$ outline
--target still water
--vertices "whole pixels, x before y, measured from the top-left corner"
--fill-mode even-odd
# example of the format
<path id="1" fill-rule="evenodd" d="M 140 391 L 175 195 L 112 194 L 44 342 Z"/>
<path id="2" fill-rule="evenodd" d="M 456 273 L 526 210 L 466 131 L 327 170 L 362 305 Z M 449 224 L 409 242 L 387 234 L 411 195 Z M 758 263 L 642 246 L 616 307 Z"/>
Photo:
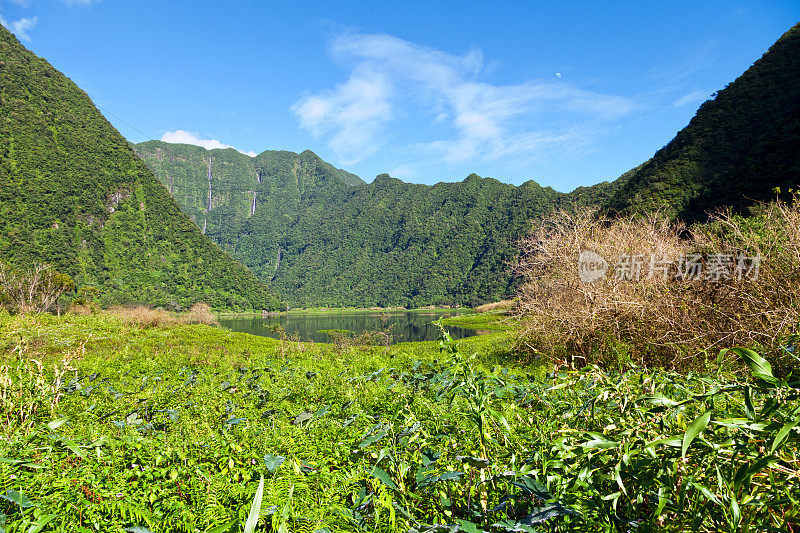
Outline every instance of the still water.
<path id="1" fill-rule="evenodd" d="M 454 316 L 456 312 L 423 313 L 419 312 L 391 312 L 387 313 L 365 312 L 364 313 L 296 314 L 261 317 L 222 317 L 218 320 L 222 326 L 234 331 L 275 338 L 281 338 L 276 326 L 281 326 L 288 336 L 297 335 L 301 341 L 329 342 L 329 336 L 321 331 L 328 330 L 347 330 L 359 335 L 367 331 L 385 330 L 390 328 L 393 343 L 437 340 L 441 331 L 431 323 L 441 317 Z M 458 339 L 476 335 L 477 330 L 449 326 L 445 326 L 452 337 Z"/>

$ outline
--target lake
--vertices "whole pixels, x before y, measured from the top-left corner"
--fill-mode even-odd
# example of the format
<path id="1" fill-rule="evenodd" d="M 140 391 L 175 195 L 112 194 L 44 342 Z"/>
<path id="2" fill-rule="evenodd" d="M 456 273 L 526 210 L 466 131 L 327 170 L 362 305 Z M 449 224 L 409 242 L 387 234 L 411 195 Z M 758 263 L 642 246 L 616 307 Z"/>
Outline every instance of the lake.
<path id="1" fill-rule="evenodd" d="M 359 335 L 365 332 L 391 328 L 392 344 L 403 342 L 432 341 L 438 339 L 441 332 L 432 322 L 441 318 L 459 314 L 453 311 L 423 312 L 400 312 L 394 311 L 382 313 L 369 311 L 361 313 L 342 312 L 277 315 L 264 317 L 220 317 L 219 321 L 222 326 L 234 331 L 280 339 L 280 332 L 276 331 L 278 326 L 282 327 L 288 336 L 296 335 L 303 341 L 330 342 L 328 335 L 320 332 L 327 330 L 347 330 Z M 477 331 L 473 329 L 445 326 L 452 337 L 458 339 L 476 335 Z"/>

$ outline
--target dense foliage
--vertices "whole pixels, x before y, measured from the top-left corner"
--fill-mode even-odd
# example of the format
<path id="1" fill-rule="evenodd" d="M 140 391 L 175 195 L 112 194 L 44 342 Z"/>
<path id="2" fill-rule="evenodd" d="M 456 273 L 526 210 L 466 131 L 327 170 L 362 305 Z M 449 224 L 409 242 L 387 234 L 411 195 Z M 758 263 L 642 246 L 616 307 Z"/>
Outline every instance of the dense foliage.
<path id="1" fill-rule="evenodd" d="M 124 139 L 95 108 L 88 96 L 48 63 L 24 48 L 10 32 L 0 27 L 0 233 L 0 259 L 21 267 L 44 262 L 71 276 L 78 286 L 96 286 L 105 305 L 139 302 L 180 308 L 202 300 L 220 308 L 275 308 L 280 304 L 256 277 L 204 238 Z"/>
<path id="2" fill-rule="evenodd" d="M 508 274 L 507 264 L 514 258 L 514 241 L 563 196 L 530 182 L 518 187 L 472 175 L 460 183 L 442 183 L 432 186 L 409 184 L 382 174 L 369 185 L 321 161 L 313 153 L 265 152 L 252 159 L 231 149 L 208 151 L 199 147 L 150 141 L 135 146 L 138 153 L 181 205 L 217 244 L 270 283 L 291 305 L 366 306 L 418 306 L 441 304 L 479 304 L 513 294 L 514 281 Z M 209 163 L 211 192 L 209 197 Z"/>
<path id="3" fill-rule="evenodd" d="M 729 206 L 739 209 L 757 200 L 767 200 L 773 197 L 772 188 L 780 187 L 784 194 L 800 185 L 800 23 L 785 33 L 753 66 L 701 106 L 692 120 L 673 140 L 623 181 L 622 188 L 603 204 L 613 211 L 646 211 L 665 206 L 669 212 L 686 220 L 703 219 L 707 211 L 720 206 Z"/>
<path id="4" fill-rule="evenodd" d="M 342 350 L 329 345 L 306 345 L 253 337 L 201 326 L 129 327 L 109 315 L 66 318 L 0 315 L 2 417 L 0 423 L 0 508 L 8 533 L 41 530 L 64 532 L 111 531 L 241 531 L 261 475 L 265 478 L 258 531 L 414 531 L 418 532 L 645 531 L 797 531 L 800 455 L 798 384 L 775 379 L 767 362 L 746 349 L 728 352 L 702 376 L 628 368 L 604 370 L 594 367 L 545 375 L 540 369 L 508 365 L 503 332 L 455 343 L 449 341 Z M 751 368 L 752 377 L 735 377 L 740 358 Z"/>

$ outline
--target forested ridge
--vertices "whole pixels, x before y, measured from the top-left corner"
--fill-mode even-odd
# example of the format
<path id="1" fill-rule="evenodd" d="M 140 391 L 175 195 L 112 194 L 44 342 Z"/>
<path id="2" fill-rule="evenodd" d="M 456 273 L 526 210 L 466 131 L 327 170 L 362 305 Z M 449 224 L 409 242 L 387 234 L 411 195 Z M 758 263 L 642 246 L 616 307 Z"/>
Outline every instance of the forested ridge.
<path id="1" fill-rule="evenodd" d="M 151 141 L 136 145 L 136 151 L 209 237 L 263 278 L 293 306 L 409 306 L 475 304 L 502 298 L 513 291 L 514 282 L 506 268 L 513 258 L 515 241 L 536 219 L 551 209 L 563 195 L 532 182 L 517 187 L 473 174 L 461 182 L 426 185 L 406 183 L 383 174 L 369 184 L 322 161 L 310 151 L 300 153 L 268 151 L 252 158 L 230 149 L 207 150 L 194 146 Z"/>
<path id="2" fill-rule="evenodd" d="M 252 159 L 231 149 L 207 151 L 203 148 L 152 141 L 136 145 L 136 150 L 195 221 L 220 246 L 248 266 L 293 305 L 366 306 L 452 304 L 475 304 L 510 296 L 516 285 L 507 268 L 514 257 L 516 240 L 552 208 L 591 204 L 613 213 L 663 209 L 672 216 L 701 221 L 714 209 L 725 205 L 739 209 L 774 196 L 775 186 L 787 195 L 800 181 L 800 26 L 794 26 L 747 71 L 700 107 L 692 121 L 650 159 L 614 180 L 563 194 L 530 181 L 519 187 L 472 175 L 460 183 L 442 183 L 432 186 L 405 183 L 383 174 L 369 184 L 328 164 L 313 154 L 267 151 Z"/>
<path id="3" fill-rule="evenodd" d="M 0 27 L 0 247 L 0 260 L 22 267 L 42 261 L 73 277 L 78 287 L 91 286 L 99 290 L 103 305 L 145 303 L 180 309 L 202 300 L 218 308 L 245 309 L 275 309 L 281 304 L 256 277 L 205 238 L 133 151 L 131 145 L 110 125 L 83 91 L 48 63 L 23 47 L 11 33 Z"/>

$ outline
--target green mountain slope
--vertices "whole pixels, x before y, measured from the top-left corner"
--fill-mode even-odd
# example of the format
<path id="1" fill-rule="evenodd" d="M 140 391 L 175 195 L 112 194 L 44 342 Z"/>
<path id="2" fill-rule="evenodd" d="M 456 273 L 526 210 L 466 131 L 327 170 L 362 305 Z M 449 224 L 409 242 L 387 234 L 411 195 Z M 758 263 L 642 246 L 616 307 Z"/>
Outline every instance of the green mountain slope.
<path id="1" fill-rule="evenodd" d="M 253 159 L 232 150 L 206 150 L 191 146 L 149 142 L 135 148 L 181 205 L 214 241 L 272 284 L 292 305 L 411 305 L 479 303 L 511 295 L 515 283 L 508 273 L 516 238 L 551 208 L 575 205 L 598 205 L 612 212 L 644 211 L 660 208 L 689 220 L 702 219 L 707 211 L 723 204 L 739 208 L 758 200 L 772 199 L 774 186 L 786 191 L 800 184 L 800 24 L 785 34 L 762 58 L 712 100 L 703 104 L 688 126 L 652 158 L 613 181 L 579 188 L 565 195 L 529 182 L 517 188 L 473 175 L 460 183 L 442 183 L 432 186 L 409 184 L 382 175 L 369 185 L 325 163 L 311 153 L 265 152 Z M 209 160 L 212 178 L 209 196 Z"/>
<path id="2" fill-rule="evenodd" d="M 785 33 L 767 52 L 736 80 L 718 92 L 715 98 L 704 103 L 690 122 L 671 142 L 621 181 L 619 188 L 603 205 L 615 212 L 643 211 L 665 206 L 669 212 L 687 220 L 701 220 L 708 211 L 718 206 L 744 207 L 754 201 L 774 198 L 773 187 L 780 187 L 784 193 L 800 184 L 800 23 Z"/>
<path id="3" fill-rule="evenodd" d="M 534 220 L 550 209 L 562 195 L 530 182 L 519 188 L 473 175 L 459 183 L 442 183 L 432 186 L 409 184 L 382 175 L 368 185 L 355 176 L 334 168 L 309 151 L 299 153 L 266 151 L 252 159 L 233 150 L 207 150 L 193 146 L 150 141 L 136 145 L 135 149 L 184 209 L 215 242 L 271 284 L 291 305 L 368 306 L 452 304 L 480 303 L 510 295 L 514 282 L 508 274 L 508 263 L 513 257 L 514 241 Z M 209 160 L 211 173 L 211 191 L 209 203 Z"/>
<path id="4" fill-rule="evenodd" d="M 136 155 L 127 141 L 107 122 L 84 92 L 44 60 L 24 48 L 12 34 L 0 27 L 0 259 L 19 265 L 45 261 L 74 277 L 78 286 L 91 285 L 99 288 L 105 305 L 141 302 L 180 308 L 203 299 L 215 307 L 273 309 L 281 304 L 253 274 L 215 247 L 180 210 L 175 201 Z"/>

